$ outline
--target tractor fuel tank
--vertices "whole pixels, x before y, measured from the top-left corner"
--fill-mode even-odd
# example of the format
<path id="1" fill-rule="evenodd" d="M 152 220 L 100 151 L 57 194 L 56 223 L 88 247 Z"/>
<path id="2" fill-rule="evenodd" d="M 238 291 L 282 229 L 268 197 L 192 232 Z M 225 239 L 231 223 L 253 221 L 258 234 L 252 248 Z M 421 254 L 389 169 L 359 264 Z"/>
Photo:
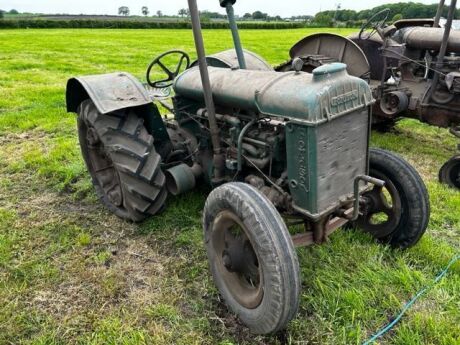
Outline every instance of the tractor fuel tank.
<path id="1" fill-rule="evenodd" d="M 402 43 L 406 43 L 408 47 L 418 49 L 437 50 L 438 52 L 441 47 L 443 39 L 444 32 L 444 28 L 416 27 L 402 29 Z M 450 52 L 460 53 L 460 31 L 451 30 L 449 38 L 447 51 Z"/>
<path id="2" fill-rule="evenodd" d="M 220 52 L 206 57 L 207 62 L 208 66 L 224 68 L 230 68 L 232 69 L 239 68 L 238 60 L 236 51 L 233 49 L 228 50 Z M 244 50 L 244 54 L 246 63 L 246 69 L 251 70 L 269 71 L 273 71 L 273 67 L 270 66 L 263 58 L 256 54 L 248 50 Z M 198 66 L 198 61 L 196 61 L 191 64 L 192 67 Z"/>

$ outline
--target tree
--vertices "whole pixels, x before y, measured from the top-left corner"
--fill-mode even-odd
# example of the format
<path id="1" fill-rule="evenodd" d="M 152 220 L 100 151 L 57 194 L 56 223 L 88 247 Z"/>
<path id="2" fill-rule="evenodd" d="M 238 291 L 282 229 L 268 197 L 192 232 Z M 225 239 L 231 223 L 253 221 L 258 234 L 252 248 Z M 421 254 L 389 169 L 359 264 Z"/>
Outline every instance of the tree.
<path id="1" fill-rule="evenodd" d="M 125 6 L 120 6 L 122 7 L 119 7 L 118 11 L 119 15 L 128 16 L 129 16 L 130 12 L 129 7 Z"/>
<path id="2" fill-rule="evenodd" d="M 163 15 L 162 11 L 160 10 L 159 9 L 156 13 L 157 16 L 161 18 Z"/>
<path id="3" fill-rule="evenodd" d="M 212 12 L 205 10 L 204 11 L 200 11 L 200 16 L 201 18 L 209 21 L 212 19 L 225 19 L 228 17 L 225 15 L 221 14 L 217 12 Z"/>
<path id="4" fill-rule="evenodd" d="M 392 21 L 395 22 L 399 20 L 403 19 L 402 13 L 401 15 L 400 13 L 395 15 L 394 14 Z"/>
<path id="5" fill-rule="evenodd" d="M 149 10 L 147 6 L 143 6 L 141 10 L 141 11 L 144 16 L 148 16 L 150 12 L 149 11 Z"/>
<path id="6" fill-rule="evenodd" d="M 243 18 L 247 20 L 252 19 L 252 14 L 248 13 L 245 13 L 243 17 Z"/>
<path id="7" fill-rule="evenodd" d="M 322 23 L 327 24 L 328 20 L 328 17 L 335 18 L 337 22 L 348 22 L 351 26 L 352 22 L 356 22 L 354 25 L 359 24 L 358 22 L 366 21 L 373 15 L 385 9 L 389 9 L 390 11 L 388 18 L 393 20 L 398 20 L 400 17 L 405 18 L 411 18 L 415 19 L 422 18 L 433 18 L 437 11 L 437 4 L 432 4 L 426 5 L 419 2 L 401 2 L 397 3 L 385 4 L 373 8 L 357 12 L 352 10 L 340 9 L 337 8 L 337 11 L 322 11 L 315 16 L 315 23 Z M 448 6 L 445 6 L 442 14 L 445 18 L 447 16 Z M 460 8 L 456 12 L 456 18 L 460 17 Z"/>
<path id="8" fill-rule="evenodd" d="M 268 16 L 269 15 L 260 11 L 257 11 L 252 14 L 252 18 L 256 20 L 266 20 Z"/>
<path id="9" fill-rule="evenodd" d="M 332 15 L 327 14 L 324 12 L 319 12 L 315 17 L 314 21 L 320 25 L 326 27 L 332 27 L 333 23 L 333 19 Z"/>
<path id="10" fill-rule="evenodd" d="M 4 17 L 4 15 L 5 11 L 1 10 L 0 11 L 0 19 L 3 19 Z"/>
<path id="11" fill-rule="evenodd" d="M 9 12 L 9 14 L 16 15 L 20 13 L 15 9 L 11 9 Z"/>
<path id="12" fill-rule="evenodd" d="M 188 11 L 189 12 L 187 9 L 183 8 L 179 10 L 178 15 L 182 17 L 182 18 L 187 15 L 188 15 Z"/>

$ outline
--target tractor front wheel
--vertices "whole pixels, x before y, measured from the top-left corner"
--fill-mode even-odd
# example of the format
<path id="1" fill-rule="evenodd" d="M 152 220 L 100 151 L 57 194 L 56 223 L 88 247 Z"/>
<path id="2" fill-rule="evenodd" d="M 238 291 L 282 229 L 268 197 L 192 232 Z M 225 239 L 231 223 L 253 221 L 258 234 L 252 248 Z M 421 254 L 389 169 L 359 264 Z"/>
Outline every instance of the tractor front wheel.
<path id="1" fill-rule="evenodd" d="M 252 186 L 241 183 L 228 183 L 214 190 L 207 199 L 204 211 L 203 224 L 208 257 L 214 281 L 227 305 L 253 333 L 262 334 L 272 333 L 285 328 L 287 324 L 295 315 L 298 309 L 300 288 L 299 265 L 295 249 L 285 223 L 276 209 L 270 201 Z"/>
<path id="2" fill-rule="evenodd" d="M 97 194 L 101 201 L 108 209 L 121 218 L 137 222 L 141 221 L 150 215 L 154 215 L 162 209 L 167 196 L 165 185 L 165 177 L 160 168 L 161 156 L 155 151 L 153 137 L 148 133 L 143 124 L 143 120 L 129 109 L 107 114 L 101 114 L 91 100 L 86 100 L 79 106 L 78 128 L 79 140 L 83 156 Z"/>
<path id="3" fill-rule="evenodd" d="M 428 225 L 430 210 L 428 194 L 424 183 L 420 176 L 414 168 L 402 158 L 390 152 L 379 149 L 370 149 L 370 176 L 377 178 L 386 182 L 384 187 L 376 187 L 363 195 L 362 211 L 363 215 L 356 222 L 357 227 L 372 235 L 381 242 L 389 244 L 393 247 L 405 249 L 416 244 L 425 232 Z"/>

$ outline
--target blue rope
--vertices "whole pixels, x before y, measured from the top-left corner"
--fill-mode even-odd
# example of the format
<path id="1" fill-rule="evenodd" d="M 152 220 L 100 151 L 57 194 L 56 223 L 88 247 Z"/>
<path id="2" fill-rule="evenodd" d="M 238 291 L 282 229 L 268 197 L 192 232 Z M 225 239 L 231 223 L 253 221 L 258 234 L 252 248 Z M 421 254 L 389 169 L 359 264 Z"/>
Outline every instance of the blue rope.
<path id="1" fill-rule="evenodd" d="M 369 345 L 375 342 L 379 338 L 388 332 L 399 322 L 410 307 L 424 294 L 436 284 L 447 274 L 449 270 L 460 258 L 460 254 L 454 256 L 443 271 L 439 273 L 437 277 L 436 277 L 431 285 L 425 287 L 421 290 L 408 302 L 404 306 L 401 311 L 394 320 L 371 337 L 370 339 L 363 343 L 363 345 Z"/>

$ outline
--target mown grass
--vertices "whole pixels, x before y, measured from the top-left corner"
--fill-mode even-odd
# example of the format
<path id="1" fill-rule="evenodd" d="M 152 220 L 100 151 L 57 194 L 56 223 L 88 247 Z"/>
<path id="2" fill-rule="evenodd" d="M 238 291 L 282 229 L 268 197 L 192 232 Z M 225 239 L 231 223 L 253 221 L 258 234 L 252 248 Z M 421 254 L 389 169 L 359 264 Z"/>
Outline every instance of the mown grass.
<path id="1" fill-rule="evenodd" d="M 428 233 L 417 246 L 406 252 L 394 251 L 376 244 L 367 235 L 343 231 L 336 233 L 326 246 L 298 249 L 302 273 L 302 299 L 299 313 L 286 332 L 268 337 L 252 336 L 224 307 L 210 278 L 203 246 L 200 219 L 207 189 L 168 201 L 168 208 L 162 215 L 139 225 L 122 222 L 100 206 L 93 192 L 79 152 L 76 136 L 74 115 L 66 113 L 64 95 L 66 80 L 75 75 L 102 73 L 123 70 L 143 79 L 145 67 L 152 57 L 166 50 L 180 48 L 194 55 L 191 32 L 184 30 L 9 30 L 0 32 L 0 344 L 359 344 L 382 325 L 389 321 L 414 292 L 429 283 L 460 247 L 460 194 L 437 183 L 437 171 L 440 165 L 453 154 L 456 143 L 446 131 L 408 120 L 398 124 L 396 131 L 388 134 L 373 133 L 373 145 L 393 150 L 404 156 L 421 172 L 429 189 L 433 211 Z M 460 344 L 460 265 L 456 264 L 449 275 L 416 304 L 398 326 L 381 340 L 380 344 Z M 245 47 L 262 55 L 273 65 L 288 59 L 288 49 L 299 39 L 318 30 L 301 29 L 289 31 L 241 31 Z M 211 53 L 232 47 L 228 31 L 205 31 L 206 50 Z M 344 36 L 350 30 L 334 30 Z"/>

